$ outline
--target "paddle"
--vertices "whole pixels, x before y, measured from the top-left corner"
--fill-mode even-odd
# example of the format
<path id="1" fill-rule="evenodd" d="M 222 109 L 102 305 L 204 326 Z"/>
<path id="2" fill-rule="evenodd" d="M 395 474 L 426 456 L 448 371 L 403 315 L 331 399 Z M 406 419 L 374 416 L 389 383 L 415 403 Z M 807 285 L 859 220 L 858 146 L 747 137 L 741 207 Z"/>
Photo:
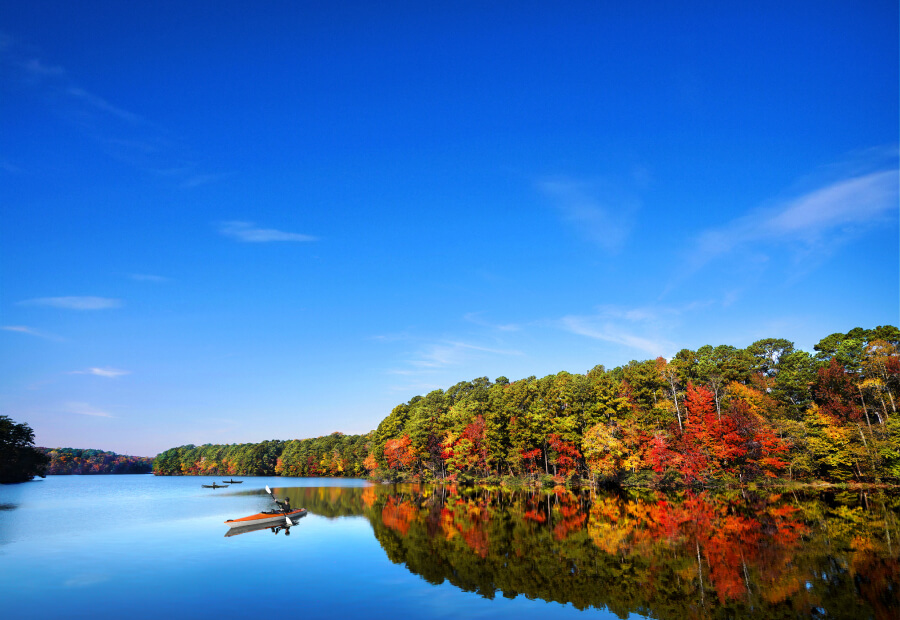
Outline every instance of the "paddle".
<path id="1" fill-rule="evenodd" d="M 267 493 L 272 497 L 273 501 L 275 501 L 276 505 L 281 506 L 283 511 L 284 510 L 283 506 L 279 503 L 277 499 L 274 495 L 274 494 L 268 486 L 267 484 L 265 487 Z"/>

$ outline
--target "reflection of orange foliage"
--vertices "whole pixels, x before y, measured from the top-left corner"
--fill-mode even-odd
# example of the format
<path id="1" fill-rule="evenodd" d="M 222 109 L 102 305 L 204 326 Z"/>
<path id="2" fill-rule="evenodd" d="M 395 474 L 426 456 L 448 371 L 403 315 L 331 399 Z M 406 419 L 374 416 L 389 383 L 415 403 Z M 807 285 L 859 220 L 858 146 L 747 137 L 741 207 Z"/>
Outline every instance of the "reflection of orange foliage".
<path id="1" fill-rule="evenodd" d="M 399 532 L 405 536 L 408 532 L 411 525 L 416 519 L 416 512 L 415 508 L 410 502 L 397 500 L 391 495 L 382 510 L 382 523 L 389 528 Z"/>
<path id="2" fill-rule="evenodd" d="M 449 540 L 459 534 L 454 524 L 453 512 L 445 508 L 441 510 L 441 528 L 444 533 L 446 539 Z"/>
<path id="3" fill-rule="evenodd" d="M 374 485 L 364 488 L 361 495 L 361 498 L 365 506 L 371 508 L 374 504 L 377 497 Z"/>
<path id="4" fill-rule="evenodd" d="M 489 541 L 486 529 L 488 518 L 484 515 L 479 515 L 473 522 L 470 528 L 460 528 L 460 532 L 464 540 L 469 547 L 482 558 L 486 557 L 489 550 Z"/>
<path id="5" fill-rule="evenodd" d="M 569 491 L 562 490 L 555 493 L 559 501 L 558 510 L 561 517 L 553 529 L 554 537 L 558 540 L 565 540 L 572 532 L 580 530 L 583 526 L 587 518 L 587 514 L 583 509 L 576 495 Z"/>
<path id="6" fill-rule="evenodd" d="M 707 588 L 713 586 L 720 602 L 748 597 L 751 573 L 755 582 L 768 584 L 762 596 L 772 602 L 781 601 L 798 591 L 801 581 L 791 559 L 808 530 L 797 518 L 797 509 L 789 505 L 771 505 L 761 510 L 754 510 L 751 516 L 734 512 L 734 506 L 723 499 L 711 497 L 704 493 L 696 495 L 689 493 L 682 501 L 633 502 L 614 496 L 597 497 L 591 507 L 588 533 L 595 545 L 606 553 L 624 556 L 658 557 L 660 546 L 687 558 L 701 558 L 685 564 L 681 571 L 685 579 L 699 579 L 701 571 Z"/>
<path id="7" fill-rule="evenodd" d="M 483 558 L 487 557 L 490 548 L 487 530 L 489 519 L 489 512 L 483 501 L 467 501 L 460 497 L 453 503 L 454 509 L 442 508 L 441 513 L 441 528 L 447 541 L 459 535 L 467 546 Z"/>
<path id="8" fill-rule="evenodd" d="M 536 510 L 527 510 L 523 515 L 523 519 L 533 521 L 539 523 L 544 523 L 546 520 L 546 518 L 542 511 Z"/>

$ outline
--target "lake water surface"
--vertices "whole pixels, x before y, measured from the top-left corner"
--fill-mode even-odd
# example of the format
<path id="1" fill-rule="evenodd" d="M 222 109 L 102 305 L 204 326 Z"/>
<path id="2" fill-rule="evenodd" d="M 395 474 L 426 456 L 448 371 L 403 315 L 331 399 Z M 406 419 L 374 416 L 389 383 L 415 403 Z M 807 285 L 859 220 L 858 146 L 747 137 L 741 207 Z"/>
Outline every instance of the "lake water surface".
<path id="1" fill-rule="evenodd" d="M 756 493 L 635 493 L 511 492 L 482 488 L 371 485 L 361 480 L 243 477 L 244 483 L 214 490 L 200 488 L 213 478 L 135 476 L 52 476 L 25 484 L 0 486 L 0 615 L 4 618 L 243 618 L 281 614 L 312 618 L 523 618 L 885 618 L 900 618 L 900 501 L 895 496 L 850 492 L 815 495 Z M 287 532 L 267 529 L 226 537 L 225 521 L 272 507 L 264 485 L 310 512 Z"/>

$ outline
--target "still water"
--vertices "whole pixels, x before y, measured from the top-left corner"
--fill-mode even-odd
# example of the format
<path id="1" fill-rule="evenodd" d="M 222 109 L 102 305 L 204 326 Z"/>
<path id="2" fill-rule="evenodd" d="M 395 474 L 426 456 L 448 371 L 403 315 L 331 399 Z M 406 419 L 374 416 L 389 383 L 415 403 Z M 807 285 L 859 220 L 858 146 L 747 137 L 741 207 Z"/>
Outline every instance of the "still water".
<path id="1" fill-rule="evenodd" d="M 850 492 L 815 495 L 755 493 L 707 494 L 511 492 L 482 488 L 371 485 L 361 480 L 243 477 L 244 483 L 217 490 L 200 488 L 214 478 L 135 476 L 54 476 L 24 484 L 0 486 L 0 615 L 4 618 L 242 618 L 276 614 L 313 618 L 523 618 L 899 618 L 900 607 L 900 501 L 895 496 Z M 267 529 L 227 537 L 224 521 L 272 507 L 264 486 L 310 512 L 287 532 Z"/>

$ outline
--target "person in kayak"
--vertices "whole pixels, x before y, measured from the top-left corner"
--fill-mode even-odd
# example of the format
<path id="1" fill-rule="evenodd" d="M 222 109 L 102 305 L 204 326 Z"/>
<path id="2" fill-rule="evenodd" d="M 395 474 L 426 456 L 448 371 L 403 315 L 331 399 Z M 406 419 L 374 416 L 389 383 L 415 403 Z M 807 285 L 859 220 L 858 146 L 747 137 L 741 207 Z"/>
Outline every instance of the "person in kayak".
<path id="1" fill-rule="evenodd" d="M 290 512 L 291 510 L 289 497 L 285 497 L 282 501 L 275 500 L 280 509 L 285 512 Z"/>

